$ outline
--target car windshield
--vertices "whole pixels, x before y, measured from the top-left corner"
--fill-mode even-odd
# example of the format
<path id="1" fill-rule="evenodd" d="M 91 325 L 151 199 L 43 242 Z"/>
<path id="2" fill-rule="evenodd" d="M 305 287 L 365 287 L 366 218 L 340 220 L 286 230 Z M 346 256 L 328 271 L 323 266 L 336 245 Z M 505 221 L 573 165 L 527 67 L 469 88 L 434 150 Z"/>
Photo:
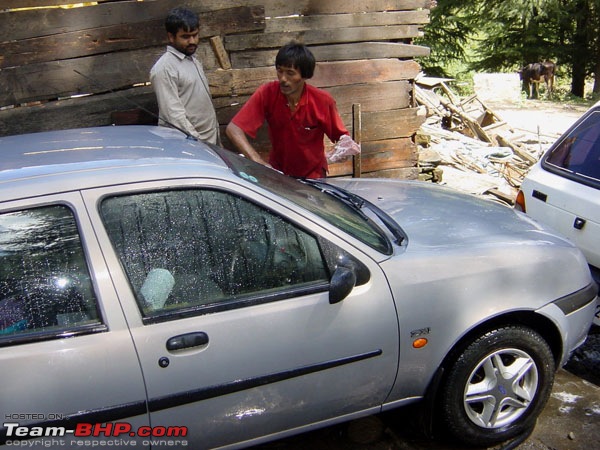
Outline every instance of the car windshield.
<path id="1" fill-rule="evenodd" d="M 600 181 L 600 111 L 597 110 L 592 113 L 550 151 L 545 159 L 545 163 L 593 181 Z"/>
<path id="2" fill-rule="evenodd" d="M 361 197 L 346 192 L 338 188 L 332 189 L 324 189 L 322 183 L 303 182 L 294 178 L 283 175 L 278 172 L 239 156 L 227 150 L 215 149 L 232 170 L 241 178 L 253 182 L 270 191 L 294 203 L 326 220 L 338 228 L 378 251 L 385 254 L 391 254 L 392 250 L 390 242 L 381 228 L 370 218 L 361 211 L 362 204 Z"/>

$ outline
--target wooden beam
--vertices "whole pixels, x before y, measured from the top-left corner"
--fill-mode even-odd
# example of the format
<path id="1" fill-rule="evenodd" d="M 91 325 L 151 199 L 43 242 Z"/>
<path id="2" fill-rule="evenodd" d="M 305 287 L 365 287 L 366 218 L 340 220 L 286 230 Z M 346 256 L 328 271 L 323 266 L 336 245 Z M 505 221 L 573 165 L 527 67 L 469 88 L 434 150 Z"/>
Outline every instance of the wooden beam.
<path id="1" fill-rule="evenodd" d="M 418 156 L 415 145 L 410 138 L 389 139 L 389 140 L 365 142 L 361 144 L 362 148 L 361 161 L 361 174 L 382 170 L 413 167 L 416 166 Z M 352 159 L 344 162 L 329 165 L 329 176 L 351 175 L 353 172 L 353 164 Z"/>
<path id="2" fill-rule="evenodd" d="M 414 79 L 421 69 L 420 65 L 414 61 L 402 61 L 394 59 L 372 59 L 374 60 L 330 62 L 318 63 L 313 77 L 310 81 L 319 87 L 387 81 L 402 80 L 409 80 Z"/>
<path id="3" fill-rule="evenodd" d="M 352 138 L 357 144 L 361 145 L 362 139 L 362 128 L 361 105 L 358 103 L 354 103 L 352 106 Z M 361 153 L 352 156 L 352 164 L 353 168 L 352 171 L 353 177 L 360 178 L 361 176 L 361 159 L 362 155 Z"/>
<path id="4" fill-rule="evenodd" d="M 338 109 L 341 113 L 347 113 L 351 112 L 353 103 L 360 103 L 362 112 L 368 112 L 385 110 L 400 109 L 410 107 L 410 94 L 411 86 L 408 81 L 390 81 L 388 82 L 372 82 L 368 83 L 328 87 L 324 89 L 330 93 L 336 101 Z"/>
<path id="5" fill-rule="evenodd" d="M 293 40 L 301 42 L 307 45 L 359 42 L 370 41 L 381 41 L 419 37 L 422 34 L 418 25 L 398 25 L 383 27 L 359 27 L 338 29 L 314 30 L 295 32 L 289 32 L 230 35 L 225 38 L 225 45 L 228 51 L 237 51 L 260 48 L 278 48 Z"/>
<path id="6" fill-rule="evenodd" d="M 430 49 L 427 47 L 410 44 L 391 42 L 361 42 L 359 43 L 309 46 L 317 61 L 341 61 L 371 59 L 404 58 L 426 57 L 430 55 Z M 265 50 L 248 50 L 241 52 L 233 52 L 230 57 L 234 68 L 242 68 L 261 67 L 273 65 L 278 49 L 269 49 Z"/>
<path id="7" fill-rule="evenodd" d="M 210 38 L 211 46 L 219 63 L 221 69 L 228 70 L 232 68 L 230 59 L 224 47 L 222 38 L 219 36 L 214 36 Z"/>
<path id="8" fill-rule="evenodd" d="M 141 22 L 164 18 L 169 10 L 176 6 L 185 6 L 198 12 L 207 12 L 234 7 L 264 6 L 266 15 L 270 17 L 282 17 L 296 15 L 359 13 L 428 9 L 431 1 L 427 0 L 370 0 L 366 2 L 362 0 L 332 0 L 317 2 L 313 0 L 298 0 L 285 2 L 280 0 L 184 0 L 177 2 L 170 0 L 155 0 L 140 2 L 132 1 L 102 2 L 98 5 L 67 9 L 55 8 L 5 12 L 0 12 L 0 28 L 3 32 L 0 40 L 16 40 L 126 23 Z M 1 8 L 6 9 L 58 5 L 60 0 L 2 0 Z M 23 27 L 22 23 L 28 23 L 29 27 Z"/>
<path id="9" fill-rule="evenodd" d="M 371 60 L 318 63 L 313 77 L 309 81 L 312 85 L 322 88 L 352 84 L 370 83 L 413 79 L 420 72 L 420 65 L 414 61 L 390 60 Z M 207 73 L 212 95 L 216 97 L 234 95 L 250 95 L 262 84 L 274 80 L 276 75 L 274 67 L 260 67 L 262 68 L 236 69 L 228 71 L 215 71 Z"/>
<path id="10" fill-rule="evenodd" d="M 36 63 L 54 60 L 60 60 L 124 50 L 131 50 L 159 45 L 166 45 L 167 39 L 166 32 L 164 28 L 164 18 L 149 21 L 116 25 L 79 31 L 69 32 L 46 36 L 0 43 L 0 68 Z M 237 7 L 200 14 L 202 26 L 200 30 L 200 37 L 203 38 L 230 33 L 244 31 L 261 31 L 264 27 L 264 9 L 260 7 Z"/>
<path id="11" fill-rule="evenodd" d="M 412 137 L 424 122 L 426 117 L 418 108 L 408 108 L 399 110 L 383 111 L 379 111 L 362 114 L 362 138 L 363 142 L 370 141 L 390 139 L 401 137 Z M 342 115 L 342 120 L 346 123 L 350 122 L 351 118 Z"/>
<path id="12" fill-rule="evenodd" d="M 132 109 L 141 106 L 152 111 L 156 109 L 156 98 L 150 86 L 145 86 L 108 94 L 49 102 L 33 106 L 18 107 L 10 109 L 0 110 L 0 136 L 82 127 L 110 125 L 110 116 L 113 111 Z"/>
<path id="13" fill-rule="evenodd" d="M 382 26 L 391 26 L 405 24 L 425 24 L 429 23 L 429 12 L 425 10 L 413 11 L 385 12 L 345 14 L 309 15 L 297 15 L 290 17 L 285 17 L 269 18 L 266 22 L 265 33 L 290 32 L 304 31 L 318 29 L 352 28 L 357 27 Z"/>

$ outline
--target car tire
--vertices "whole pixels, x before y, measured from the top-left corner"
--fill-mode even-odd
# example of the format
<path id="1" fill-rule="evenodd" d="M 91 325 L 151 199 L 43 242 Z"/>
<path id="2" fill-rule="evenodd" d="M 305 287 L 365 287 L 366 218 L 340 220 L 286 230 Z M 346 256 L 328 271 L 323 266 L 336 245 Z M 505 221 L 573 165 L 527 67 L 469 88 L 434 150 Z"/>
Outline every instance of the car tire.
<path id="1" fill-rule="evenodd" d="M 441 419 L 446 431 L 459 441 L 472 446 L 491 446 L 530 432 L 549 397 L 554 379 L 555 363 L 553 355 L 546 341 L 534 330 L 521 326 L 507 326 L 490 331 L 467 344 L 449 366 L 441 391 Z"/>

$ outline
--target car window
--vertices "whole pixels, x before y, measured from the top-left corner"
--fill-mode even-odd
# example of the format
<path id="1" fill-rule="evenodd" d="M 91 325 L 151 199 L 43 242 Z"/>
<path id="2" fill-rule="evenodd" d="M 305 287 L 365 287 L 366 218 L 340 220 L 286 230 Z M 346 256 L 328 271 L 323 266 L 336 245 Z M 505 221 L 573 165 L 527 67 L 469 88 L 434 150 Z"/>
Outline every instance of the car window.
<path id="1" fill-rule="evenodd" d="M 38 338 L 59 337 L 66 332 L 70 336 L 77 331 L 92 331 L 100 322 L 96 299 L 73 213 L 67 206 L 55 205 L 0 214 L 0 345 Z"/>
<path id="2" fill-rule="evenodd" d="M 578 126 L 554 147 L 546 157 L 544 162 L 585 177 L 600 180 L 600 112 L 595 112 L 590 115 Z"/>
<path id="3" fill-rule="evenodd" d="M 250 298 L 256 301 L 270 301 L 277 298 L 277 294 L 319 287 L 324 290 L 329 279 L 328 271 L 315 237 L 271 212 L 237 195 L 210 189 L 184 189 L 112 197 L 102 200 L 101 213 L 108 234 L 126 272 L 144 317 L 156 317 L 182 313 L 197 314 L 238 307 Z"/>

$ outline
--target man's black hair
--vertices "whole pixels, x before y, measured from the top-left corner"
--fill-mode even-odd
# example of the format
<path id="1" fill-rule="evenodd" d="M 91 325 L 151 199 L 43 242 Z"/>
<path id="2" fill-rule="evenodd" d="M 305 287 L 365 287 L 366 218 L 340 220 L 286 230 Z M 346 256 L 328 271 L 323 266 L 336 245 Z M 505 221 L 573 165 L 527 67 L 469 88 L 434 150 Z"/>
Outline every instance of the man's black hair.
<path id="1" fill-rule="evenodd" d="M 165 24 L 166 31 L 171 34 L 176 35 L 180 29 L 186 32 L 194 31 L 199 28 L 199 18 L 197 14 L 189 9 L 179 7 L 171 10 L 166 17 Z"/>
<path id="2" fill-rule="evenodd" d="M 313 76 L 316 63 L 314 55 L 312 53 L 305 45 L 294 42 L 290 42 L 282 47 L 279 51 L 276 57 L 275 62 L 276 67 L 291 67 L 300 71 L 302 78 L 309 79 Z"/>

